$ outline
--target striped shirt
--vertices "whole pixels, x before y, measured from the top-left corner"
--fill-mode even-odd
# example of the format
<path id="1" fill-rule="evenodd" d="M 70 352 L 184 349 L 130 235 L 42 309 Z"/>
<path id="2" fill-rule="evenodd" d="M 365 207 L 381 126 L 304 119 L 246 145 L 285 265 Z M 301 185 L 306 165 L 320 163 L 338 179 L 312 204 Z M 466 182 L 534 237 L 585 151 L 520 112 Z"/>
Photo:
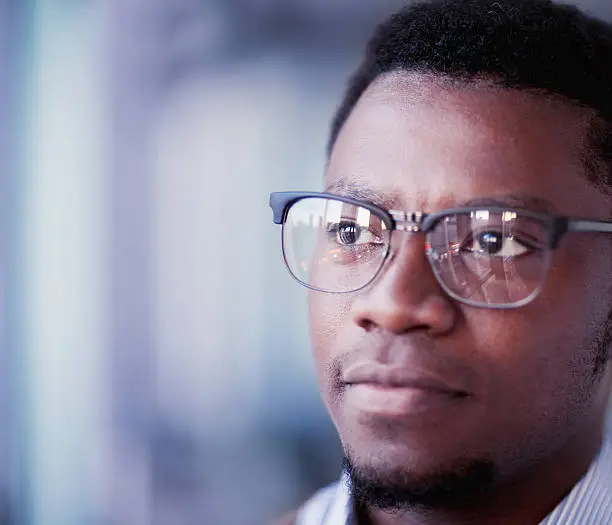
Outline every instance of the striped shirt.
<path id="1" fill-rule="evenodd" d="M 540 525 L 612 525 L 612 440 L 609 436 L 603 443 L 598 455 L 587 472 L 568 495 Z M 352 525 L 352 504 L 348 488 L 347 480 L 343 479 L 339 482 L 321 490 L 303 506 L 298 515 L 296 525 Z"/>

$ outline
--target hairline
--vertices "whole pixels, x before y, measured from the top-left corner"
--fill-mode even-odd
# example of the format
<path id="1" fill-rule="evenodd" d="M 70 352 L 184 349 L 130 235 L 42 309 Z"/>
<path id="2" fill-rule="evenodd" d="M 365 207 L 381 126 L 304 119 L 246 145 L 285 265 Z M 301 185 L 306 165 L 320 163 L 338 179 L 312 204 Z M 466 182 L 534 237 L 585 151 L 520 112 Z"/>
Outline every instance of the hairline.
<path id="1" fill-rule="evenodd" d="M 501 77 L 490 74 L 471 75 L 451 74 L 430 70 L 423 70 L 416 68 L 408 68 L 396 67 L 385 71 L 376 72 L 368 82 L 364 84 L 361 91 L 340 121 L 338 112 L 334 119 L 336 125 L 331 134 L 327 149 L 327 163 L 331 158 L 332 152 L 342 131 L 354 110 L 365 97 L 370 96 L 374 88 L 380 85 L 391 77 L 398 77 L 398 82 L 405 82 L 407 75 L 419 84 L 443 89 L 456 90 L 485 89 L 495 91 L 505 91 L 509 90 L 526 93 L 546 99 L 552 102 L 561 104 L 567 108 L 586 112 L 588 121 L 584 129 L 584 141 L 577 145 L 576 152 L 580 161 L 584 167 L 586 180 L 608 196 L 612 196 L 612 189 L 598 179 L 603 170 L 612 170 L 612 166 L 597 151 L 594 142 L 597 126 L 612 127 L 612 122 L 604 118 L 598 110 L 577 100 L 564 95 L 547 89 L 527 86 L 517 83 L 510 83 Z"/>

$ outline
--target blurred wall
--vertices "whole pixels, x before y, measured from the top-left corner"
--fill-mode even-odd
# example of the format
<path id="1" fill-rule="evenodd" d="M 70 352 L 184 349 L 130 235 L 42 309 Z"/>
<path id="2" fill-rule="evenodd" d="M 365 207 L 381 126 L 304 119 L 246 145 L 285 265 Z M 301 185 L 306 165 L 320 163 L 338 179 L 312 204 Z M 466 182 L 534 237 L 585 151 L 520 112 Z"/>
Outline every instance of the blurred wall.
<path id="1" fill-rule="evenodd" d="M 7 125 L 0 127 L 0 215 L 1 264 L 0 339 L 0 523 L 36 525 L 162 525 L 187 524 L 258 525 L 296 505 L 317 488 L 339 477 L 341 453 L 335 433 L 319 400 L 310 357 L 304 292 L 286 273 L 280 257 L 280 231 L 272 223 L 266 197 L 271 190 L 320 188 L 329 120 L 374 24 L 402 2 L 395 0 L 0 0 L 0 103 Z M 605 2 L 582 2 L 603 16 L 612 11 Z"/>

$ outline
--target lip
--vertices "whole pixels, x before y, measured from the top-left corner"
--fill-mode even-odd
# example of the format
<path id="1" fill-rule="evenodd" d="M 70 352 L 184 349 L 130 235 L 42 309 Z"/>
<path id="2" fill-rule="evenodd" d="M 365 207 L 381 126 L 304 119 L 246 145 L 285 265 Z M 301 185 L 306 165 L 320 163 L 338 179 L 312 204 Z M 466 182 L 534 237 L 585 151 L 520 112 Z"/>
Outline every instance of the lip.
<path id="1" fill-rule="evenodd" d="M 428 370 L 414 367 L 405 366 L 387 365 L 372 361 L 368 362 L 358 363 L 346 369 L 342 377 L 343 384 L 347 386 L 367 386 L 384 391 L 402 390 L 419 391 L 424 393 L 437 394 L 458 398 L 472 395 L 465 386 L 456 381 L 451 381 Z"/>
<path id="2" fill-rule="evenodd" d="M 355 410 L 359 417 L 380 417 L 413 421 L 420 425 L 428 421 L 451 421 L 464 412 L 456 409 L 471 406 L 470 397 L 444 391 L 409 387 L 387 386 L 371 383 L 358 383 L 347 386 L 345 393 L 345 402 L 350 410 Z"/>

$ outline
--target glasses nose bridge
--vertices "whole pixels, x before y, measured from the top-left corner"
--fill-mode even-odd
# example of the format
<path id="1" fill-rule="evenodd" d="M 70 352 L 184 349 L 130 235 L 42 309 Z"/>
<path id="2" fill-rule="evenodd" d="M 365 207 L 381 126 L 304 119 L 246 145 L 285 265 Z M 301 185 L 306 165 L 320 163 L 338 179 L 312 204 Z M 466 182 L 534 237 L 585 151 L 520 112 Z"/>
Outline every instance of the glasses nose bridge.
<path id="1" fill-rule="evenodd" d="M 425 214 L 419 211 L 415 212 L 409 211 L 390 210 L 389 213 L 393 219 L 395 224 L 395 230 L 398 231 L 413 233 L 417 233 L 422 231 L 422 224 Z"/>
<path id="2" fill-rule="evenodd" d="M 419 212 L 392 210 L 388 212 L 394 220 L 394 228 L 391 234 L 392 238 L 396 236 L 396 232 L 401 232 L 403 241 L 397 242 L 391 241 L 389 256 L 389 262 L 395 258 L 401 246 L 406 242 L 412 241 L 417 234 L 423 234 L 424 239 L 427 233 L 422 229 L 422 224 L 426 214 Z M 425 238 L 425 248 L 428 243 Z M 406 239 L 405 234 L 408 234 Z"/>

